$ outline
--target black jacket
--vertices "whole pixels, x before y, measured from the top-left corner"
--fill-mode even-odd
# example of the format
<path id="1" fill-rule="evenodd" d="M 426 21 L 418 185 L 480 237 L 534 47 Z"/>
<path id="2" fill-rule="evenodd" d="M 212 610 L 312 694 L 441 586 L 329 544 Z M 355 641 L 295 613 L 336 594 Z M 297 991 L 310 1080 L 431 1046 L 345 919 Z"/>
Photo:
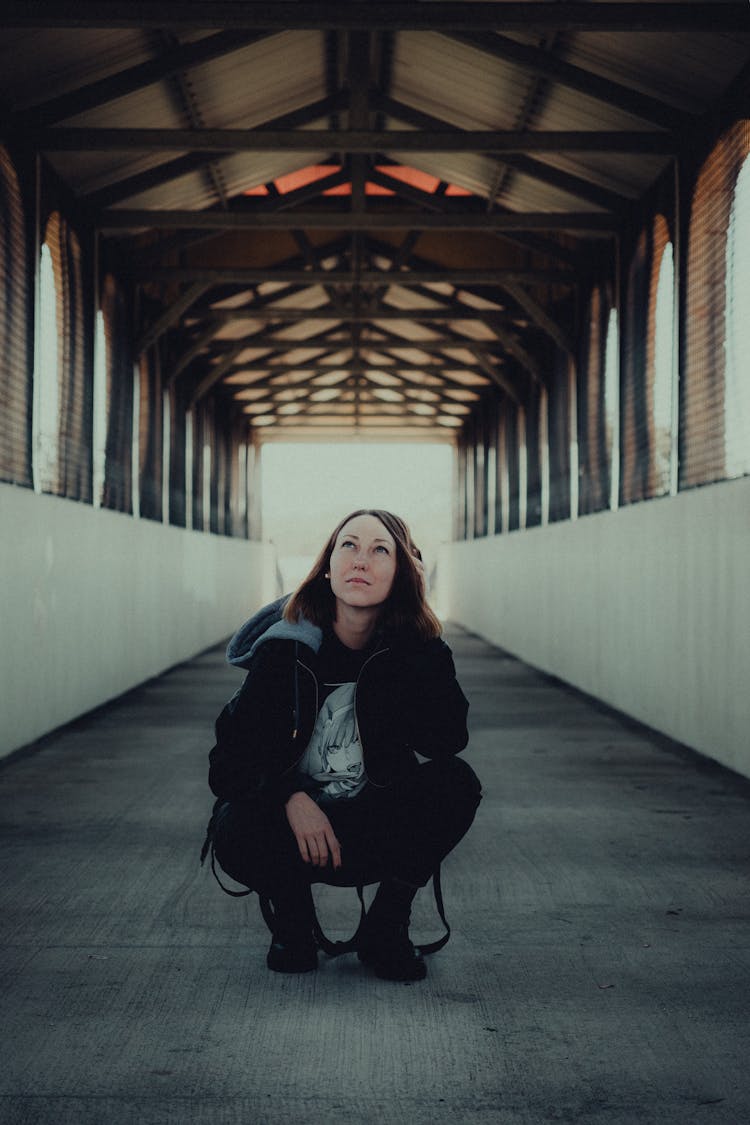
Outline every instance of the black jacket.
<path id="1" fill-rule="evenodd" d="M 227 801 L 243 800 L 264 793 L 271 799 L 285 800 L 298 786 L 294 778 L 295 767 L 307 747 L 317 717 L 319 692 L 317 656 L 322 637 L 321 630 L 304 620 L 295 625 L 279 620 L 284 599 L 261 611 L 240 629 L 228 646 L 229 661 L 248 670 L 243 685 L 222 711 L 216 722 L 216 744 L 210 754 L 209 785 L 216 796 Z M 415 752 L 429 758 L 458 754 L 466 745 L 468 703 L 458 683 L 450 649 L 441 638 L 426 641 L 404 636 L 381 637 L 360 671 L 355 692 L 355 711 L 368 781 L 377 786 L 390 785 L 416 761 Z"/>

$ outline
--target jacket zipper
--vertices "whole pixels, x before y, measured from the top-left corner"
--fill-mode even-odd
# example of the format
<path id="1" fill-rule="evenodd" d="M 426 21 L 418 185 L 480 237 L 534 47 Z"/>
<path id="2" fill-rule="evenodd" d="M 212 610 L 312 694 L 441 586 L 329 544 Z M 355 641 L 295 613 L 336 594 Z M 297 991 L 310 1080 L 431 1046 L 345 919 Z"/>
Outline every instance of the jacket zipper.
<path id="1" fill-rule="evenodd" d="M 388 647 L 372 653 L 361 667 L 355 683 L 354 698 L 354 716 L 356 733 L 362 749 L 363 761 L 366 767 L 364 744 L 362 740 L 357 710 L 357 693 L 360 680 L 365 669 L 372 660 L 388 651 Z M 315 687 L 315 712 L 316 718 L 319 710 L 319 687 L 317 677 L 313 670 L 297 658 L 296 664 L 307 671 L 312 677 Z M 282 776 L 292 771 L 298 765 L 305 753 L 306 746 L 296 760 L 284 770 Z M 298 736 L 298 725 L 293 732 L 293 740 Z M 385 785 L 379 786 L 368 778 L 369 783 L 385 789 Z M 296 719 L 299 725 L 299 715 Z"/>
<path id="2" fill-rule="evenodd" d="M 365 774 L 369 783 L 379 788 L 386 788 L 386 785 L 379 785 L 371 780 L 367 774 L 365 749 L 360 730 L 357 709 L 357 694 L 361 677 L 365 669 L 370 662 L 378 656 L 388 652 L 388 647 L 375 652 L 365 661 L 360 670 L 355 683 L 354 696 L 354 712 L 355 726 L 357 737 L 361 747 Z"/>
<path id="3" fill-rule="evenodd" d="M 298 658 L 295 661 L 296 666 L 303 668 L 311 675 L 315 686 L 315 716 L 318 712 L 319 692 L 317 678 L 312 670 Z M 281 776 L 286 775 L 296 768 L 304 755 L 306 747 L 303 747 L 301 752 L 297 758 L 283 771 Z M 298 738 L 300 717 L 298 713 L 295 717 L 296 725 L 292 735 L 293 742 Z"/>

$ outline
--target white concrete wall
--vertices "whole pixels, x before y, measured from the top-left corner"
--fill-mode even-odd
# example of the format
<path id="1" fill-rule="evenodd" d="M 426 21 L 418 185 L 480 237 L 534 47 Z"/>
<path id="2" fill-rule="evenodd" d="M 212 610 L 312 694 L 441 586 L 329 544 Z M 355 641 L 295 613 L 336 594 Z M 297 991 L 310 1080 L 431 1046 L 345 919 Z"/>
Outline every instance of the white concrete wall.
<path id="1" fill-rule="evenodd" d="M 546 527 L 447 546 L 440 559 L 441 587 L 450 618 L 538 668 L 564 680 L 658 730 L 750 777 L 750 479 L 744 478 Z"/>
<path id="2" fill-rule="evenodd" d="M 228 636 L 249 612 L 274 596 L 272 549 L 269 545 L 187 531 L 0 484 L 0 757 Z"/>

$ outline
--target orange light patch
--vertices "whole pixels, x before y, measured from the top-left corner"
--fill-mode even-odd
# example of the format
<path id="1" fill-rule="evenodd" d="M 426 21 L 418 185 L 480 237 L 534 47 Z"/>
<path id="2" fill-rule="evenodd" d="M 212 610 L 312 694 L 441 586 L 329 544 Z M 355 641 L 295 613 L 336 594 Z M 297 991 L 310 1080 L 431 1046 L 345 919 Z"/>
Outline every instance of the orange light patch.
<path id="1" fill-rule="evenodd" d="M 405 183 L 424 192 L 434 193 L 440 182 L 436 177 L 407 166 L 388 165 L 378 167 L 377 170 L 381 173 Z"/>
<path id="2" fill-rule="evenodd" d="M 368 182 L 367 182 L 365 186 L 366 195 L 371 196 L 392 196 L 396 193 L 390 189 Z M 325 191 L 323 195 L 330 196 L 350 196 L 352 192 L 351 183 L 346 183 Z"/>
<path id="3" fill-rule="evenodd" d="M 337 165 L 313 165 L 280 177 L 275 180 L 275 185 L 280 194 L 284 195 L 308 185 L 320 179 L 339 172 L 341 168 Z"/>
<path id="4" fill-rule="evenodd" d="M 341 165 L 312 165 L 277 178 L 274 182 L 275 187 L 281 196 L 300 189 L 341 171 Z M 379 172 L 428 194 L 434 194 L 441 182 L 438 178 L 408 166 L 384 165 L 377 168 Z M 397 193 L 384 186 L 367 182 L 365 189 L 367 196 L 393 196 Z M 351 196 L 351 183 L 345 183 L 328 189 L 322 193 L 327 196 Z M 244 191 L 245 196 L 265 197 L 269 195 L 268 188 L 262 183 Z M 445 196 L 470 196 L 472 192 L 451 183 L 445 191 Z"/>

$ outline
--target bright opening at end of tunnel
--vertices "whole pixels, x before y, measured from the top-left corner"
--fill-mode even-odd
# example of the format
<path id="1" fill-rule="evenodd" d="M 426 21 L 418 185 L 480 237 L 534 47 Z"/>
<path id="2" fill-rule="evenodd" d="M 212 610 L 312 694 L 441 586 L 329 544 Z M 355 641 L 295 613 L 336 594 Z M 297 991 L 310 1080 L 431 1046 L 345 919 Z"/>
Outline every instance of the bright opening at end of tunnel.
<path id="1" fill-rule="evenodd" d="M 266 443 L 262 448 L 262 516 L 263 538 L 273 542 L 285 592 L 293 589 L 306 575 L 325 540 L 342 517 L 359 508 L 389 509 L 406 520 L 422 553 L 430 586 L 429 599 L 440 614 L 440 587 L 437 567 L 440 544 L 451 540 L 452 525 L 453 448 L 447 444 L 375 443 L 339 440 L 334 443 Z"/>

